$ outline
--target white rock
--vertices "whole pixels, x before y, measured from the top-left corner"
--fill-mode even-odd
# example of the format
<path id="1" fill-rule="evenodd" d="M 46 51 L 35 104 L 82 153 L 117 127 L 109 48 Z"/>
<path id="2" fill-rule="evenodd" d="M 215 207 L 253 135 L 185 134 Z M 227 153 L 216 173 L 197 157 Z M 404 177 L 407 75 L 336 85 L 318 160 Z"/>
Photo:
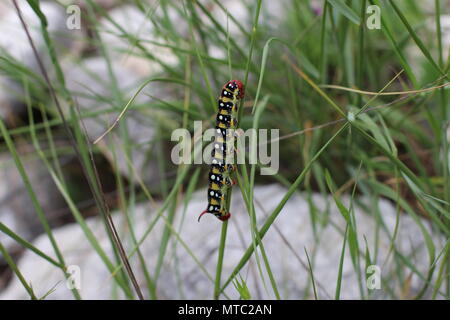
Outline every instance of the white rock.
<path id="1" fill-rule="evenodd" d="M 436 63 L 439 62 L 438 42 L 436 25 L 435 10 L 435 6 L 434 1 L 422 1 L 420 4 L 426 15 L 432 16 L 424 21 L 425 26 L 418 29 L 418 36 L 425 45 Z M 411 41 L 405 49 L 407 58 L 414 74 L 421 76 L 428 76 L 428 73 L 424 70 L 431 68 L 427 58 L 414 41 Z M 445 64 L 445 62 L 450 49 L 450 14 L 440 16 L 441 29 L 442 51 L 443 59 Z"/>
<path id="2" fill-rule="evenodd" d="M 34 69 L 37 65 L 32 53 L 28 39 L 14 7 L 10 1 L 8 4 L 0 22 L 0 29 L 3 35 L 0 39 L 0 47 L 17 60 L 29 67 Z M 48 23 L 48 30 L 51 35 L 58 36 L 57 40 L 66 41 L 70 40 L 66 37 L 62 37 L 60 32 L 66 29 L 65 24 L 66 18 L 64 10 L 57 5 L 47 2 L 42 2 L 40 6 L 42 12 L 46 15 Z M 40 29 L 40 21 L 32 9 L 25 3 L 18 2 L 23 16 L 35 44 L 38 49 L 43 49 L 45 44 Z M 67 43 L 62 42 L 58 49 L 67 48 Z"/>
<path id="3" fill-rule="evenodd" d="M 440 20 L 441 18 L 441 25 L 442 41 L 444 61 L 445 61 L 445 57 L 448 53 L 450 49 L 450 15 L 448 14 L 446 15 L 441 15 Z"/>
<path id="4" fill-rule="evenodd" d="M 159 14 L 161 9 L 153 4 L 149 6 L 148 12 L 144 14 L 134 6 L 128 5 L 122 6 L 112 10 L 109 13 L 109 19 L 101 19 L 99 23 L 99 29 L 101 37 L 113 59 L 133 71 L 140 76 L 148 77 L 154 75 L 163 71 L 162 63 L 172 67 L 177 65 L 179 61 L 176 55 L 168 48 L 148 42 L 151 41 L 166 44 L 167 41 L 156 33 L 150 18 L 153 14 Z M 148 57 L 142 57 L 143 53 L 124 36 L 123 32 L 140 40 L 140 44 L 154 57 L 155 61 Z M 121 29 L 118 29 L 115 24 L 119 25 Z M 114 21 L 114 25 L 110 20 Z"/>
<path id="5" fill-rule="evenodd" d="M 108 19 L 100 19 L 99 24 L 99 33 L 106 51 L 111 61 L 111 66 L 119 92 L 114 92 L 114 81 L 104 57 L 93 57 L 74 63 L 64 63 L 63 69 L 67 80 L 67 86 L 75 98 L 82 111 L 94 112 L 107 109 L 116 108 L 117 112 L 105 113 L 95 117 L 86 118 L 84 122 L 91 141 L 95 140 L 110 127 L 128 101 L 135 93 L 145 80 L 156 76 L 163 71 L 160 61 L 165 64 L 173 67 L 178 64 L 178 59 L 171 50 L 145 41 L 165 42 L 155 34 L 154 28 L 148 15 L 157 14 L 150 10 L 147 16 L 133 6 L 121 6 L 108 12 L 109 18 L 120 26 L 125 32 L 142 40 L 140 44 L 156 57 L 156 61 L 142 56 L 142 52 L 123 37 L 122 30 L 116 28 L 114 24 Z M 121 126 L 127 125 L 128 141 L 120 135 L 120 128 L 116 127 L 99 145 L 114 166 L 119 168 L 122 174 L 130 177 L 129 163 L 132 163 L 137 173 L 144 179 L 158 180 L 160 176 L 154 162 L 150 161 L 151 145 L 156 136 L 155 117 L 166 117 L 164 113 L 156 111 L 150 107 L 145 110 L 134 110 L 130 109 L 124 114 Z M 136 98 L 134 105 L 141 103 L 151 103 L 151 96 L 167 101 L 169 97 L 174 97 L 174 90 L 173 86 L 159 82 L 151 82 Z M 125 149 L 131 147 L 132 153 L 131 159 L 127 160 Z M 119 102 L 115 99 L 117 95 L 125 97 Z M 104 98 L 100 102 L 99 97 Z"/>
<path id="6" fill-rule="evenodd" d="M 7 154 L 0 154 L 0 221 L 21 237 L 29 241 L 33 239 L 43 232 L 43 228 L 39 220 L 28 192 L 18 171 L 11 155 Z M 43 162 L 30 153 L 36 152 L 32 147 L 26 144 L 16 144 L 19 150 L 25 150 L 29 151 L 20 153 L 23 166 L 34 189 L 37 198 L 42 208 L 45 213 L 50 225 L 55 226 L 60 225 L 59 221 L 63 220 L 62 214 L 58 213 L 64 206 L 64 202 L 61 195 L 57 190 L 56 186 L 53 182 Z M 0 241 L 9 251 L 18 244 L 8 236 L 0 232 Z M 0 255 L 0 260 L 4 259 Z"/>
<path id="7" fill-rule="evenodd" d="M 218 5 L 214 4 L 211 8 L 211 14 L 218 23 L 226 31 L 228 27 L 229 38 L 237 42 L 237 44 L 243 48 L 249 47 L 250 39 L 244 36 L 238 26 L 229 16 L 231 16 L 241 24 L 245 30 L 251 33 L 254 21 L 254 15 L 256 11 L 256 2 L 252 1 L 232 0 L 222 3 L 227 12 L 224 12 Z M 260 14 L 258 21 L 258 28 L 267 28 L 267 38 L 277 34 L 278 29 L 283 23 L 283 19 L 286 15 L 286 10 L 288 10 L 290 5 L 289 1 L 281 0 L 276 1 L 266 1 L 262 3 Z M 213 45 L 209 46 L 209 55 L 218 59 L 225 59 L 228 55 L 228 49 L 225 42 L 224 45 L 220 46 Z M 214 25 L 205 14 L 199 11 L 199 16 L 206 25 L 214 29 Z"/>
<path id="8" fill-rule="evenodd" d="M 277 219 L 264 238 L 264 246 L 282 298 L 291 299 L 301 299 L 305 297 L 306 287 L 310 286 L 307 297 L 312 298 L 309 273 L 304 248 L 307 249 L 312 261 L 319 297 L 325 300 L 334 297 L 335 288 L 345 225 L 344 219 L 333 204 L 329 209 L 329 224 L 317 224 L 317 239 L 313 233 L 310 218 L 310 209 L 307 201 L 296 194 L 289 200 Z M 211 299 L 214 285 L 190 254 L 200 261 L 209 275 L 214 277 L 218 246 L 222 224 L 212 215 L 207 215 L 197 224 L 197 216 L 206 207 L 206 192 L 196 192 L 185 211 L 181 206 L 177 212 L 174 225 L 182 242 L 173 236 L 167 252 L 158 282 L 158 297 L 164 299 Z M 78 225 L 74 224 L 57 229 L 54 233 L 68 265 L 78 265 L 81 271 L 81 296 L 86 299 L 111 299 L 113 282 L 106 268 L 89 244 Z M 33 253 L 27 251 L 18 265 L 26 280 L 31 283 L 39 297 L 55 286 L 55 290 L 48 299 L 72 299 L 72 294 L 67 288 L 61 271 Z M 228 229 L 222 280 L 226 280 L 242 256 L 245 249 L 251 242 L 249 220 L 240 195 L 236 192 L 233 196 L 232 215 Z M 377 231 L 377 220 L 355 207 L 360 249 L 365 252 L 364 235 L 367 240 L 371 256 L 381 268 L 383 280 L 391 281 L 389 275 L 395 268 L 392 258 L 384 264 L 390 244 L 389 239 L 383 228 Z M 401 214 L 396 246 L 403 255 L 410 255 L 415 267 L 422 272 L 427 270 L 427 256 L 420 230 L 410 217 Z M 265 216 L 273 210 L 285 193 L 285 189 L 277 185 L 255 187 L 258 223 L 263 222 Z M 160 220 L 142 244 L 140 248 L 150 273 L 154 274 L 164 223 Z M 263 286 L 253 257 L 240 273 L 246 281 L 253 298 L 274 298 L 269 280 L 265 278 L 268 289 L 267 293 Z M 342 282 L 341 299 L 360 299 L 357 281 L 348 249 L 346 250 Z M 155 217 L 155 209 L 150 210 L 148 205 L 143 204 L 128 213 L 132 216 L 138 240 L 142 236 Z M 388 202 L 382 199 L 379 203 L 380 217 L 391 235 L 395 227 L 396 209 Z M 110 246 L 100 219 L 90 219 L 88 223 L 104 250 L 111 256 Z M 0 299 L 26 299 L 27 295 L 19 281 L 15 277 Z M 129 229 L 123 222 L 123 214 L 116 213 L 114 219 L 126 244 L 127 252 L 131 250 Z M 326 218 L 325 209 L 332 199 L 313 194 L 312 199 L 321 218 Z M 41 236 L 33 244 L 48 254 L 54 256 L 46 236 Z M 143 292 L 146 293 L 144 277 L 134 256 L 132 263 Z M 237 298 L 238 294 L 231 283 L 225 291 L 228 297 Z M 378 255 L 374 257 L 375 232 L 379 232 Z M 377 290 L 373 297 L 387 297 L 382 284 L 381 290 Z M 421 282 L 413 275 L 412 290 L 417 290 Z M 434 240 L 438 250 L 443 246 L 440 240 Z M 176 284 L 178 271 L 180 284 Z M 185 295 L 180 295 L 180 285 Z M 190 253 L 186 251 L 185 245 L 189 247 Z M 411 270 L 405 270 L 405 275 L 409 274 Z M 295 257 L 300 257 L 301 263 Z M 363 257 L 361 262 L 364 269 Z"/>
<path id="9" fill-rule="evenodd" d="M 128 68 L 118 63 L 112 63 L 112 78 L 108 68 L 107 63 L 103 57 L 92 57 L 73 64 L 64 63 L 63 68 L 67 81 L 67 87 L 71 92 L 82 114 L 99 112 L 100 114 L 85 117 L 83 121 L 91 142 L 101 136 L 114 122 L 128 101 L 135 93 L 144 80 Z M 99 144 L 101 149 L 115 167 L 118 167 L 123 174 L 130 176 L 128 165 L 132 163 L 137 174 L 146 179 L 150 177 L 154 179 L 159 176 L 154 162 L 149 161 L 150 146 L 156 135 L 153 119 L 160 113 L 149 108 L 145 110 L 135 110 L 131 107 L 124 115 L 120 124 L 107 136 Z M 132 106 L 144 103 L 150 103 L 149 95 L 164 99 L 169 95 L 167 87 L 162 86 L 156 82 L 152 82 L 137 96 Z M 126 139 L 120 132 L 123 125 L 126 125 L 128 138 Z M 126 147 L 131 149 L 131 159 L 127 158 Z M 112 89 L 116 84 L 118 91 Z M 101 112 L 109 108 L 110 112 Z M 120 96 L 124 100 L 118 100 Z M 111 111 L 115 107 L 117 111 Z"/>
<path id="10" fill-rule="evenodd" d="M 0 38 L 0 54 L 10 56 L 17 62 L 21 63 L 32 71 L 40 74 L 37 62 L 25 32 L 14 7 L 11 1 L 2 1 L 0 9 L 0 28 L 2 36 Z M 56 52 L 60 55 L 71 51 L 80 37 L 80 30 L 69 30 L 66 26 L 67 15 L 63 7 L 51 2 L 41 1 L 40 8 L 47 18 L 48 26 L 47 28 L 55 46 Z M 15 102 L 21 102 L 23 94 L 22 87 L 17 83 L 17 79 L 11 79 L 3 74 L 0 77 L 0 116 L 4 118 L 10 115 L 24 111 L 20 104 Z M 22 14 L 39 55 L 46 66 L 50 65 L 50 59 L 41 31 L 40 20 L 32 9 L 26 2 L 18 1 Z"/>

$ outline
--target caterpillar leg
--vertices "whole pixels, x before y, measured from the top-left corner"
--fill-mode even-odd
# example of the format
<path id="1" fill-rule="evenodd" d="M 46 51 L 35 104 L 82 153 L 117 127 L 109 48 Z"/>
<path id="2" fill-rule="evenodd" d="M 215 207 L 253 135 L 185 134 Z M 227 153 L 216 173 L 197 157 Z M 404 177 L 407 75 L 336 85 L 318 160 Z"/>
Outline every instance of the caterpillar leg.
<path id="1" fill-rule="evenodd" d="M 233 165 L 229 164 L 227 165 L 226 166 L 226 170 L 231 173 L 231 172 L 235 172 L 237 169 L 236 165 Z"/>
<path id="2" fill-rule="evenodd" d="M 233 186 L 237 184 L 237 183 L 234 179 L 230 178 L 226 178 L 225 182 L 227 186 L 228 185 L 229 186 Z"/>

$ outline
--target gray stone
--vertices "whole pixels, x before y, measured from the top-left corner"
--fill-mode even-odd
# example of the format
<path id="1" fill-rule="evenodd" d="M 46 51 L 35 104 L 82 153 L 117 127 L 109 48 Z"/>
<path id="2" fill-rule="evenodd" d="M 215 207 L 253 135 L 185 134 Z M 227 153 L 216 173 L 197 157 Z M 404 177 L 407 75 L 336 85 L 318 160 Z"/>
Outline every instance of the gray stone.
<path id="1" fill-rule="evenodd" d="M 43 232 L 43 228 L 37 216 L 36 211 L 22 178 L 17 169 L 12 157 L 8 154 L 2 154 L 0 157 L 0 221 L 17 234 L 26 240 L 30 241 Z M 26 143 L 15 145 L 21 152 L 21 159 L 33 189 L 50 225 L 55 227 L 61 225 L 67 212 L 61 209 L 65 208 L 64 201 L 44 164 L 38 157 L 34 148 Z M 0 232 L 0 242 L 9 250 L 15 252 L 18 250 L 17 243 L 11 238 Z"/>
<path id="2" fill-rule="evenodd" d="M 25 32 L 14 7 L 11 1 L 2 1 L 0 9 L 0 28 L 2 36 L 0 38 L 0 54 L 13 58 L 15 62 L 20 63 L 25 67 L 38 74 L 40 74 L 37 61 L 35 57 Z M 48 21 L 48 31 L 55 45 L 56 52 L 60 56 L 68 52 L 73 53 L 81 34 L 79 30 L 69 30 L 66 26 L 66 21 L 67 17 L 64 8 L 54 3 L 45 1 L 41 1 L 40 6 Z M 23 93 L 22 85 L 17 82 L 17 79 L 10 78 L 6 75 L 2 74 L 0 77 L 0 117 L 5 118 L 15 115 L 24 111 L 24 107 L 22 103 L 21 105 Z M 50 59 L 48 53 L 40 28 L 40 20 L 31 8 L 26 2 L 18 1 L 19 6 L 32 38 L 39 55 L 45 66 L 50 66 Z"/>
<path id="3" fill-rule="evenodd" d="M 71 92 L 80 111 L 84 116 L 83 123 L 90 141 L 93 142 L 111 127 L 129 100 L 145 80 L 137 76 L 132 70 L 118 63 L 111 66 L 116 82 L 114 83 L 107 65 L 105 59 L 101 57 L 92 57 L 75 64 L 65 63 L 63 67 L 67 81 L 67 87 Z M 146 103 L 150 104 L 149 94 L 161 98 L 165 98 L 168 91 L 156 83 L 152 83 L 138 95 L 135 101 L 123 116 L 119 124 L 97 144 L 110 161 L 113 167 L 117 167 L 121 173 L 129 177 L 138 174 L 144 179 L 152 179 L 157 181 L 159 175 L 156 165 L 150 159 L 152 143 L 156 135 L 155 123 L 154 118 L 159 116 L 163 117 L 162 113 L 149 108 L 133 109 L 133 106 Z M 127 148 L 131 149 L 131 156 L 127 156 Z M 134 173 L 128 168 L 131 163 L 134 168 Z M 122 128 L 126 130 L 128 136 L 124 136 Z M 69 109 L 65 107 L 66 113 L 69 114 Z M 117 85 L 117 91 L 112 89 Z"/>
<path id="4" fill-rule="evenodd" d="M 319 213 L 317 217 L 326 218 L 325 209 L 329 205 L 329 223 L 318 224 L 315 237 L 311 224 L 309 203 L 303 196 L 297 194 L 290 199 L 263 240 L 265 249 L 282 298 L 289 299 L 313 298 L 304 247 L 308 250 L 311 259 L 319 297 L 323 299 L 333 298 L 346 222 L 333 203 L 332 198 L 324 198 L 320 195 L 314 194 L 311 199 Z M 158 282 L 158 297 L 164 299 L 211 299 L 214 287 L 213 280 L 209 279 L 205 272 L 214 277 L 221 224 L 213 215 L 206 215 L 199 224 L 196 217 L 206 206 L 205 191 L 195 193 L 187 208 L 179 207 L 174 224 L 180 238 L 173 236 L 167 252 Z M 78 265 L 81 271 L 81 296 L 86 299 L 110 299 L 113 283 L 108 271 L 92 248 L 78 225 L 72 224 L 55 230 L 55 236 L 63 252 L 68 265 Z M 19 267 L 27 281 L 31 282 L 37 294 L 42 295 L 54 286 L 55 290 L 48 299 L 72 299 L 71 292 L 67 289 L 61 271 L 31 252 L 27 252 L 19 263 Z M 232 216 L 228 229 L 222 280 L 226 280 L 242 256 L 245 249 L 251 242 L 249 220 L 240 194 L 236 191 L 233 195 Z M 378 253 L 376 257 L 374 252 L 376 231 L 376 219 L 355 206 L 355 212 L 360 249 L 365 252 L 365 236 L 371 256 L 380 267 L 383 278 L 388 279 L 395 266 L 392 256 L 386 262 L 386 258 L 390 245 L 389 238 L 384 230 L 379 230 Z M 408 215 L 401 214 L 396 246 L 403 255 L 411 255 L 415 267 L 422 272 L 426 271 L 428 262 L 423 238 L 417 225 Z M 286 190 L 278 185 L 255 187 L 258 223 L 262 223 L 283 197 Z M 253 298 L 274 298 L 268 278 L 265 279 L 268 290 L 264 290 L 254 256 L 240 273 L 246 281 Z M 154 272 L 158 255 L 164 223 L 161 219 L 140 247 L 150 274 Z M 360 299 L 356 274 L 347 248 L 345 255 L 341 295 L 343 299 Z M 155 217 L 155 209 L 147 204 L 141 204 L 129 212 L 134 222 L 134 229 L 139 240 Z M 379 200 L 380 216 L 389 233 L 393 234 L 396 218 L 396 209 L 387 200 Z M 88 224 L 111 258 L 111 249 L 100 219 L 89 219 Z M 18 280 L 14 279 L 4 293 L 0 295 L 0 299 L 27 299 L 27 294 Z M 123 214 L 115 213 L 114 219 L 128 252 L 132 249 L 128 228 L 124 222 Z M 48 254 L 53 255 L 47 237 L 41 236 L 33 244 Z M 146 293 L 144 277 L 134 256 L 132 263 L 143 292 Z M 239 298 L 236 291 L 231 283 L 225 291 L 229 298 Z M 412 274 L 412 292 L 418 289 L 423 282 Z M 381 283 L 381 290 L 376 290 L 372 298 L 380 298 L 388 296 Z M 435 237 L 434 241 L 438 251 L 442 247 L 443 240 Z M 204 269 L 197 264 L 191 253 L 200 261 Z M 264 265 L 259 251 L 259 258 L 264 270 Z M 177 284 L 177 272 L 181 284 Z M 364 254 L 361 261 L 364 268 Z M 184 294 L 180 295 L 180 285 Z M 429 228 L 424 220 L 425 229 Z M 189 246 L 190 253 L 184 247 Z M 412 273 L 406 269 L 406 274 Z"/>

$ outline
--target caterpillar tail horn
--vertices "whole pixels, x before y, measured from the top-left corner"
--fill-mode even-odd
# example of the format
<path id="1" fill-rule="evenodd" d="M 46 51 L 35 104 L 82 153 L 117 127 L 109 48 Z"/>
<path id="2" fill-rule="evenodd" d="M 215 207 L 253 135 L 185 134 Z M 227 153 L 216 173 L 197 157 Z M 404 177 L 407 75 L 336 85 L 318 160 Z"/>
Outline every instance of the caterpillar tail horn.
<path id="1" fill-rule="evenodd" d="M 205 211 L 204 211 L 200 214 L 198 218 L 198 222 L 200 222 L 201 217 L 208 212 L 207 211 L 206 209 Z"/>

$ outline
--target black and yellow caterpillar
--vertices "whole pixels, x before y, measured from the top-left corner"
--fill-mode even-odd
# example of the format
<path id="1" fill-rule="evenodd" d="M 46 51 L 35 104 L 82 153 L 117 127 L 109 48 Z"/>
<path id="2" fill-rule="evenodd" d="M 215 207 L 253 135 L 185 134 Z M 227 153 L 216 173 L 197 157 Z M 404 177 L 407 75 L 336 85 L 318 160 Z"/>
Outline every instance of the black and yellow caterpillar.
<path id="1" fill-rule="evenodd" d="M 198 221 L 204 214 L 209 213 L 213 214 L 222 221 L 229 219 L 231 215 L 226 207 L 225 199 L 227 194 L 234 183 L 230 175 L 235 169 L 234 164 L 227 164 L 227 156 L 234 152 L 234 143 L 232 138 L 236 129 L 237 121 L 238 101 L 244 97 L 244 86 L 242 82 L 238 80 L 231 80 L 223 86 L 218 102 L 218 111 L 216 119 L 216 133 L 213 145 L 211 167 L 209 173 L 208 202 L 208 207 L 199 215 Z"/>

